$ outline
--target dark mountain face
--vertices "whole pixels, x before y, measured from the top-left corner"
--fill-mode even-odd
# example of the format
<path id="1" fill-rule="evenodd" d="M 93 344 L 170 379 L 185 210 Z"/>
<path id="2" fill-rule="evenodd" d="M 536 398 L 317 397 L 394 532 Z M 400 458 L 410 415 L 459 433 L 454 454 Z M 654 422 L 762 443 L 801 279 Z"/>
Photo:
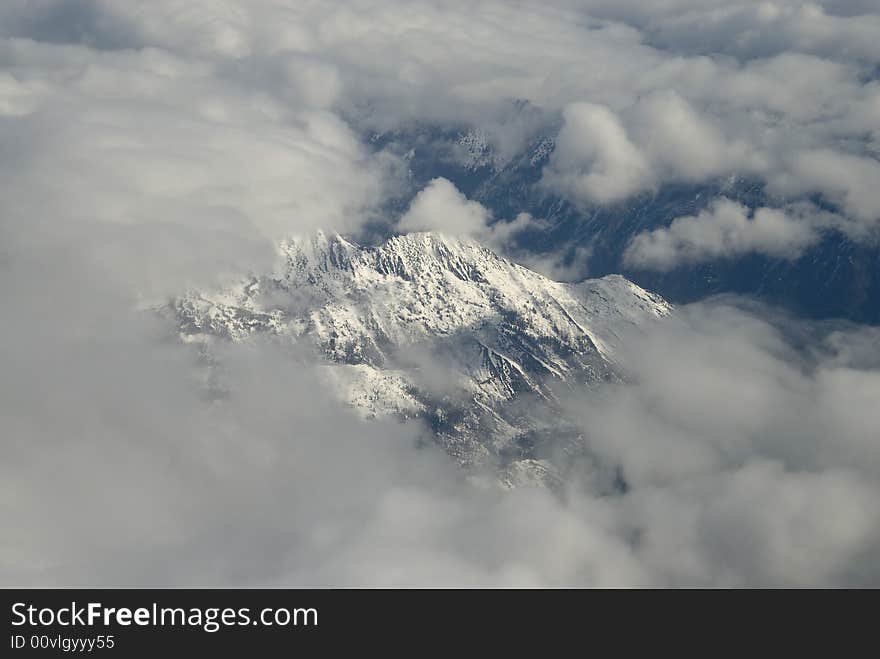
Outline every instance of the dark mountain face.
<path id="1" fill-rule="evenodd" d="M 835 230 L 827 231 L 820 242 L 792 261 L 758 254 L 680 266 L 666 273 L 626 266 L 622 256 L 632 238 L 640 232 L 669 226 L 675 218 L 699 213 L 721 195 L 751 208 L 775 204 L 759 181 L 732 178 L 699 184 L 668 184 L 653 193 L 641 194 L 625 201 L 601 207 L 581 208 L 540 186 L 541 173 L 553 149 L 553 128 L 532 137 L 522 153 L 500 160 L 479 134 L 462 127 L 455 129 L 422 128 L 374 137 L 375 148 L 387 148 L 405 157 L 409 167 L 412 195 L 434 177 L 448 178 L 462 193 L 486 206 L 498 221 L 509 221 L 523 211 L 543 221 L 541 230 L 526 230 L 514 237 L 516 247 L 531 256 L 563 254 L 563 263 L 579 278 L 618 273 L 647 289 L 656 291 L 672 302 L 685 303 L 724 293 L 751 295 L 805 317 L 817 319 L 840 318 L 871 324 L 880 323 L 880 245 L 857 244 Z M 392 211 L 404 209 L 407 200 L 403 198 Z M 820 198 L 812 200 L 828 208 Z"/>

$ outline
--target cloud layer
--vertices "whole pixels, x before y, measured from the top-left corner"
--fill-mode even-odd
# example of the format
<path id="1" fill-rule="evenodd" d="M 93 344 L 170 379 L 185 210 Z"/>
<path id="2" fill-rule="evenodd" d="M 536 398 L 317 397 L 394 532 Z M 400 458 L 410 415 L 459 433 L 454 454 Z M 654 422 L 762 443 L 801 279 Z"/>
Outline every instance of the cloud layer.
<path id="1" fill-rule="evenodd" d="M 626 489 L 610 496 L 596 467 L 581 469 L 563 500 L 540 488 L 505 492 L 467 480 L 441 451 L 423 446 L 428 430 L 414 423 L 365 421 L 341 407 L 304 356 L 272 342 L 214 346 L 212 365 L 151 316 L 132 311 L 113 295 L 114 283 L 89 281 L 88 267 L 76 258 L 52 280 L 37 281 L 56 300 L 88 282 L 93 295 L 75 298 L 76 305 L 51 305 L 21 284 L 35 283 L 25 263 L 6 270 L 2 292 L 15 311 L 2 330 L 2 414 L 4 421 L 3 522 L 16 530 L 0 547 L 0 578 L 8 585 L 669 585 L 785 585 L 876 584 L 880 524 L 874 504 L 880 492 L 880 455 L 875 441 L 880 375 L 877 330 L 817 327 L 725 305 L 699 305 L 681 310 L 681 317 L 639 333 L 626 361 L 635 383 L 571 395 L 571 413 L 580 419 L 584 441 L 602 471 L 617 473 Z"/>
<path id="2" fill-rule="evenodd" d="M 639 383 L 577 400 L 587 442 L 609 463 L 619 465 L 630 490 L 621 502 L 621 519 L 639 539 L 636 552 L 652 571 L 680 583 L 753 584 L 875 582 L 878 576 L 872 557 L 876 557 L 880 519 L 870 502 L 878 494 L 880 458 L 873 431 L 880 419 L 870 402 L 880 384 L 876 360 L 880 337 L 876 329 L 851 329 L 803 325 L 765 310 L 718 302 L 682 308 L 683 325 L 669 324 L 630 344 L 630 362 Z"/>
<path id="3" fill-rule="evenodd" d="M 530 132 L 562 122 L 544 181 L 549 188 L 585 205 L 618 201 L 676 180 L 696 182 L 729 175 L 758 177 L 779 197 L 820 193 L 854 220 L 847 233 L 860 241 L 875 235 L 880 210 L 878 148 L 880 133 L 880 90 L 876 76 L 880 16 L 865 2 L 778 1 L 619 3 L 600 0 L 513 3 L 409 2 L 354 0 L 334 4 L 269 0 L 208 2 L 161 0 L 142 7 L 99 0 L 13 2 L 0 9 L 5 37 L 0 107 L 9 116 L 33 115 L 60 125 L 37 110 L 76 100 L 104 104 L 104 113 L 124 113 L 136 126 L 156 128 L 156 149 L 167 139 L 181 145 L 173 130 L 185 131 L 194 142 L 229 123 L 214 150 L 240 149 L 245 160 L 263 165 L 215 174 L 245 177 L 241 185 L 261 186 L 259 215 L 271 218 L 281 212 L 324 217 L 343 224 L 374 191 L 342 117 L 359 132 L 390 130 L 412 122 L 469 123 L 482 129 L 502 155 L 516 149 Z M 325 196 L 301 208 L 303 196 L 266 187 L 279 178 L 296 177 L 305 190 L 316 190 L 321 169 L 298 167 L 289 148 L 281 155 L 261 151 L 294 143 L 296 130 L 307 132 L 329 168 L 327 181 L 353 198 L 333 209 Z M 546 114 L 543 125 L 509 111 L 513 99 L 526 99 Z M 63 131 L 81 135 L 75 122 Z M 205 146 L 198 156 L 211 158 Z"/>

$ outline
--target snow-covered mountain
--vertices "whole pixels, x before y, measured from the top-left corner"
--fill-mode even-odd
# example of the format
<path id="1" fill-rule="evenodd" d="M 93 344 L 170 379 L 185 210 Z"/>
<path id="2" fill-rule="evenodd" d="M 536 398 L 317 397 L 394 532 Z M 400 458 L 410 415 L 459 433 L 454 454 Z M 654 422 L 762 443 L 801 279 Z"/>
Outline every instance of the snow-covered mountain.
<path id="1" fill-rule="evenodd" d="M 618 275 L 572 284 L 558 283 L 502 258 L 475 242 L 427 232 L 393 237 L 377 247 L 361 247 L 336 234 L 319 234 L 290 240 L 280 245 L 283 266 L 274 274 L 249 279 L 230 291 L 187 295 L 173 302 L 170 307 L 187 339 L 246 341 L 256 334 L 271 334 L 298 344 L 311 344 L 323 358 L 326 379 L 345 401 L 368 416 L 393 415 L 424 418 L 445 450 L 463 466 L 497 462 L 502 468 L 502 480 L 514 484 L 523 480 L 553 480 L 552 455 L 577 444 L 577 436 L 563 433 L 556 403 L 561 388 L 620 380 L 621 329 L 670 314 L 669 304 Z"/>

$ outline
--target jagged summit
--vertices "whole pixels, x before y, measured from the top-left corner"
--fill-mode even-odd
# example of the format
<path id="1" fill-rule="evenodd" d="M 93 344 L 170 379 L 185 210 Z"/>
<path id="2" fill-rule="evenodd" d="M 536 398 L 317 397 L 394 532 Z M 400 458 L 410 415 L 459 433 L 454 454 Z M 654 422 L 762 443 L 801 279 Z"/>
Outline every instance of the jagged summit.
<path id="1" fill-rule="evenodd" d="M 557 388 L 617 379 L 620 329 L 669 314 L 669 304 L 617 275 L 572 285 L 556 282 L 503 258 L 475 241 L 431 232 L 395 236 L 375 247 L 362 247 L 335 233 L 320 233 L 288 239 L 280 245 L 283 264 L 277 273 L 247 280 L 234 290 L 187 296 L 171 305 L 187 337 L 223 337 L 240 342 L 257 333 L 270 333 L 300 343 L 312 344 L 325 361 L 327 376 L 346 401 L 369 415 L 388 414 L 423 417 L 431 424 L 440 442 L 459 462 L 471 464 L 495 457 L 503 461 L 540 459 L 540 451 L 530 449 L 542 423 L 539 414 L 523 414 L 519 407 L 524 399 L 552 407 Z"/>
<path id="2" fill-rule="evenodd" d="M 363 248 L 347 240 L 339 234 L 319 231 L 309 236 L 301 236 L 288 239 L 281 246 L 282 252 L 300 259 L 301 264 L 311 267 L 325 265 L 350 269 L 357 266 L 375 269 L 383 274 L 397 274 L 408 279 L 427 272 L 449 269 L 454 273 L 463 274 L 480 265 L 504 263 L 514 268 L 525 269 L 502 259 L 476 241 L 466 238 L 459 238 L 436 232 L 419 232 L 391 237 L 380 246 L 373 248 Z"/>

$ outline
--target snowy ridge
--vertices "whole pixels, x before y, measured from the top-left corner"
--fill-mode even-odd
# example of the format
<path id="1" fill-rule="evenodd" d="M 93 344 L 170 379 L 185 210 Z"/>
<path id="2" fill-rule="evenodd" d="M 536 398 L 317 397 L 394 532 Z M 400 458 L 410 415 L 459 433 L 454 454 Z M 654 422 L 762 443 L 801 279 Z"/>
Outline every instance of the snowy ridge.
<path id="1" fill-rule="evenodd" d="M 224 337 L 237 342 L 262 332 L 313 345 L 327 362 L 328 381 L 344 400 L 369 416 L 390 414 L 425 418 L 446 450 L 464 465 L 502 458 L 507 474 L 549 469 L 532 448 L 535 437 L 551 426 L 558 387 L 617 380 L 621 330 L 671 313 L 669 304 L 618 275 L 574 284 L 559 283 L 500 257 L 474 241 L 426 232 L 393 237 L 377 247 L 361 247 L 336 234 L 318 234 L 286 240 L 280 247 L 283 266 L 273 275 L 250 279 L 237 288 L 217 294 L 195 294 L 174 301 L 171 307 L 186 338 Z M 523 400 L 542 407 L 547 416 L 520 408 Z M 528 460 L 518 467 L 511 462 Z"/>
<path id="2" fill-rule="evenodd" d="M 474 171 L 483 167 L 490 167 L 494 169 L 496 166 L 495 158 L 488 137 L 483 131 L 473 129 L 460 136 L 458 144 L 462 151 L 462 164 L 467 171 Z"/>

